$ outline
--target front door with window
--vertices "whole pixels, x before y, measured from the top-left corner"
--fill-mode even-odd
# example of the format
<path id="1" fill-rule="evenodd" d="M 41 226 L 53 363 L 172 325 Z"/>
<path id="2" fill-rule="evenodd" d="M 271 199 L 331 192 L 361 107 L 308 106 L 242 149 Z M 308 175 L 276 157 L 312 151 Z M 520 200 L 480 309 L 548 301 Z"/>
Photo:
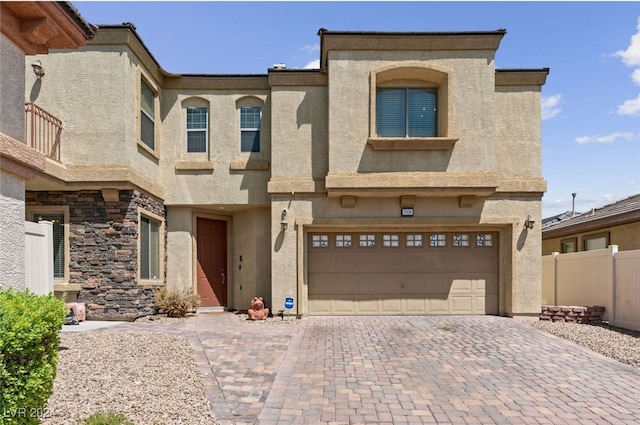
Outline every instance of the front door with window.
<path id="1" fill-rule="evenodd" d="M 225 221 L 201 218 L 197 218 L 197 290 L 200 297 L 202 307 L 225 306 L 227 303 L 227 271 L 226 267 L 227 259 L 227 230 Z"/>

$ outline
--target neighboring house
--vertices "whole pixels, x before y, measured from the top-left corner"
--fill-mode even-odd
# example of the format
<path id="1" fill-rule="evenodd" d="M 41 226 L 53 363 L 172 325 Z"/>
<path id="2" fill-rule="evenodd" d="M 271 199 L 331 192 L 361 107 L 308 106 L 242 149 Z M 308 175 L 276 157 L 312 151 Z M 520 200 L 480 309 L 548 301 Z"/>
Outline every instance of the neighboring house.
<path id="1" fill-rule="evenodd" d="M 100 25 L 95 38 L 79 51 L 61 51 L 39 58 L 48 70 L 34 102 L 62 120 L 63 131 L 58 159 L 48 158 L 45 170 L 27 184 L 27 219 L 49 218 L 57 222 L 56 291 L 76 292 L 91 318 L 132 317 L 150 313 L 153 291 L 160 287 L 198 292 L 204 306 L 246 310 L 254 296 L 262 296 L 274 313 L 284 309 L 285 298 L 294 298 L 293 313 L 302 315 L 441 314 L 491 314 L 538 317 L 540 306 L 541 276 L 541 198 L 547 187 L 541 175 L 541 116 L 540 93 L 549 69 L 495 69 L 495 54 L 506 31 L 411 33 L 351 32 L 320 30 L 320 70 L 298 70 L 277 66 L 260 75 L 180 75 L 163 70 L 131 25 Z M 37 81 L 28 74 L 26 95 Z M 535 222 L 531 229 L 524 227 L 527 217 Z"/>
<path id="2" fill-rule="evenodd" d="M 559 220 L 550 221 L 542 226 L 542 255 L 548 255 L 554 252 L 567 253 L 607 248 L 610 245 L 617 245 L 619 251 L 640 249 L 640 193 L 619 201 L 584 213 L 574 215 L 568 214 Z"/>
<path id="3" fill-rule="evenodd" d="M 0 288 L 25 289 L 25 182 L 45 169 L 45 155 L 25 143 L 25 55 L 47 54 L 49 48 L 66 49 L 75 49 L 85 44 L 87 39 L 93 37 L 94 31 L 68 2 L 0 2 L 0 187 L 0 281 Z M 41 84 L 39 79 L 29 89 L 38 90 Z M 27 71 L 33 75 L 32 62 L 28 62 Z"/>

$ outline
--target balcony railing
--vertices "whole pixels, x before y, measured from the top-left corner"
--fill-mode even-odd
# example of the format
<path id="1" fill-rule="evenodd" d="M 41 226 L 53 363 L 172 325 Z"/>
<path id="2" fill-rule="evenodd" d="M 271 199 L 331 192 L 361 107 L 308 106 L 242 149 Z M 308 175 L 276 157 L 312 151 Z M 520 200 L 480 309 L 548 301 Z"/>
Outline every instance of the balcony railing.
<path id="1" fill-rule="evenodd" d="M 25 124 L 25 137 L 26 143 L 34 149 L 44 154 L 55 161 L 60 162 L 60 146 L 62 127 L 62 121 L 30 101 L 26 103 L 25 111 L 26 115 Z"/>

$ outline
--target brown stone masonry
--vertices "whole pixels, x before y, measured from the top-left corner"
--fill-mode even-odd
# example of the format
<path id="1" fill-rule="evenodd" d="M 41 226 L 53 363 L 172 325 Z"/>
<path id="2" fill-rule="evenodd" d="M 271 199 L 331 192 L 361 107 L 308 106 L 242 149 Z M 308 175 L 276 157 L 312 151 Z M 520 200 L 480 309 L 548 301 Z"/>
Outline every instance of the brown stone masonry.
<path id="1" fill-rule="evenodd" d="M 573 322 L 583 324 L 587 324 L 601 322 L 605 307 L 601 306 L 557 306 L 543 305 L 541 308 L 540 320 L 554 321 Z"/>
<path id="2" fill-rule="evenodd" d="M 133 191 L 120 191 L 119 200 L 114 202 L 108 202 L 103 199 L 101 191 L 51 192 L 26 192 L 26 207 L 49 206 L 69 206 L 68 236 L 69 246 L 69 276 L 68 283 L 81 285 L 78 301 L 86 304 L 86 314 L 88 319 L 132 319 L 153 313 L 153 288 L 138 285 L 138 207 L 163 218 L 167 215 L 162 202 L 134 189 Z"/>

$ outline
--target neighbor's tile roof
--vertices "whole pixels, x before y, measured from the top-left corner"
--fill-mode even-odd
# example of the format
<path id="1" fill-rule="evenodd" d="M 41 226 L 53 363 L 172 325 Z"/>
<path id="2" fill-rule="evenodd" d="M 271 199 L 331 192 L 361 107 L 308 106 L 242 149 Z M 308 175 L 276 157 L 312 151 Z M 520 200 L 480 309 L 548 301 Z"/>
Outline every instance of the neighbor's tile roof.
<path id="1" fill-rule="evenodd" d="M 547 232 L 579 225 L 606 219 L 612 219 L 617 216 L 620 216 L 635 212 L 640 212 L 640 193 L 627 198 L 599 208 L 595 208 L 590 211 L 583 213 L 557 221 L 553 221 L 543 226 L 542 231 Z"/>

